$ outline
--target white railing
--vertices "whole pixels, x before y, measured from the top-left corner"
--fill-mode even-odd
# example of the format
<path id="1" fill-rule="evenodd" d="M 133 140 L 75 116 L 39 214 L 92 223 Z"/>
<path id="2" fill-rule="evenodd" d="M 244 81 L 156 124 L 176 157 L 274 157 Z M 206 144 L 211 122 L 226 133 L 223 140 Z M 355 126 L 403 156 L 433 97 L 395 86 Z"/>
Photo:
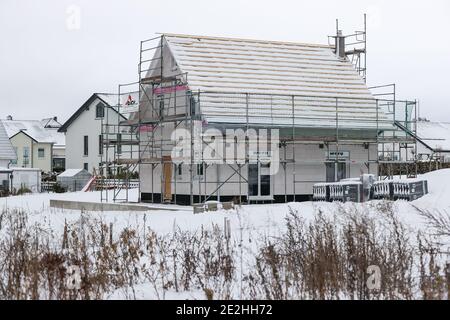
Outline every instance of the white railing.
<path id="1" fill-rule="evenodd" d="M 95 183 L 95 188 L 98 189 L 112 189 L 117 188 L 130 189 L 139 188 L 139 180 L 137 179 L 131 179 L 127 181 L 128 180 L 122 179 L 97 179 Z"/>

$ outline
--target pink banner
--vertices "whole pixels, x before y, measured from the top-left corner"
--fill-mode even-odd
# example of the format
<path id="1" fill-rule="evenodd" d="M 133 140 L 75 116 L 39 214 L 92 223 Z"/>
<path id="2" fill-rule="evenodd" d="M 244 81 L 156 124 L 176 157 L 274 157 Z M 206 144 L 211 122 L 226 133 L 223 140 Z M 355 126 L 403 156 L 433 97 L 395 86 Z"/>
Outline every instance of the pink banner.
<path id="1" fill-rule="evenodd" d="M 141 125 L 139 130 L 141 133 L 144 132 L 153 132 L 154 128 L 154 126 L 152 125 Z"/>
<path id="2" fill-rule="evenodd" d="M 173 92 L 189 90 L 188 86 L 184 85 L 179 85 L 181 86 L 173 86 L 167 87 L 155 88 L 153 91 L 154 94 L 160 94 L 173 93 Z"/>

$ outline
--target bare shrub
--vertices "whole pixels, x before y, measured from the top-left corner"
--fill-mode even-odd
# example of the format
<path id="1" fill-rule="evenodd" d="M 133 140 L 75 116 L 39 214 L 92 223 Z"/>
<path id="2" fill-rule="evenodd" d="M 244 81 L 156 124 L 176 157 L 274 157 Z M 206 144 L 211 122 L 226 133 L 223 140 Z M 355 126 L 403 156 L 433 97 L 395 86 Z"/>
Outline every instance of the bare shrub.
<path id="1" fill-rule="evenodd" d="M 133 299 L 139 298 L 136 288 L 141 285 L 152 291 L 149 295 L 157 299 L 166 299 L 169 292 L 199 292 L 207 299 L 441 299 L 448 297 L 449 273 L 445 268 L 444 254 L 435 239 L 419 233 L 411 240 L 411 234 L 397 217 L 393 205 L 385 201 L 372 206 L 335 205 L 336 210 L 331 214 L 317 210 L 313 219 L 308 220 L 302 217 L 302 213 L 292 210 L 288 213 L 282 230 L 274 236 L 261 233 L 254 238 L 247 232 L 248 242 L 244 248 L 243 223 L 239 221 L 239 232 L 232 232 L 226 218 L 223 227 L 217 224 L 194 231 L 182 230 L 176 227 L 169 234 L 159 234 L 145 225 L 141 228 L 126 227 L 121 230 L 113 230 L 114 225 L 92 217 L 83 211 L 79 219 L 72 223 L 65 222 L 60 234 L 37 223 L 30 223 L 26 212 L 19 210 L 4 210 L 0 215 L 0 299 L 104 299 L 112 296 Z M 379 286 L 371 287 L 367 285 L 371 275 L 368 270 L 375 265 L 380 271 Z M 436 223 L 443 220 L 436 218 L 429 221 Z"/>

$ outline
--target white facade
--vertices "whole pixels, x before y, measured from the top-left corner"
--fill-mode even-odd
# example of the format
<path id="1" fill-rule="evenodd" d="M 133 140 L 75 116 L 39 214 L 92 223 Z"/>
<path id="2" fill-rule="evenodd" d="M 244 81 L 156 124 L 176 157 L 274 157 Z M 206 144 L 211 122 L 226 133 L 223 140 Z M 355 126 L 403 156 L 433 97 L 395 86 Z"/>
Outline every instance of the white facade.
<path id="1" fill-rule="evenodd" d="M 31 169 L 23 168 L 13 168 L 12 177 L 13 175 L 12 184 L 12 189 L 16 191 L 22 188 L 27 188 L 33 193 L 39 193 L 41 190 L 41 170 L 32 168 Z"/>
<path id="2" fill-rule="evenodd" d="M 264 194 L 260 191 L 258 195 L 249 199 L 256 201 L 283 201 L 285 197 L 293 201 L 294 194 L 297 200 L 302 199 L 308 199 L 312 194 L 313 184 L 331 181 L 327 179 L 327 160 L 330 154 L 337 151 L 331 147 L 329 151 L 318 143 L 296 143 L 295 148 L 295 164 L 289 161 L 293 159 L 291 146 L 286 147 L 286 166 L 283 165 L 284 155 L 283 147 L 279 150 L 280 160 L 277 172 L 269 178 L 270 182 L 270 190 L 268 194 Z M 204 199 L 210 196 L 212 200 L 222 198 L 228 200 L 241 196 L 245 198 L 249 195 L 248 184 L 245 180 L 250 181 L 249 165 L 243 165 L 238 175 L 239 165 L 208 165 L 194 164 L 192 190 L 196 202 L 200 200 L 198 194 Z M 343 169 L 343 175 L 340 179 L 354 178 L 364 174 L 378 174 L 377 166 L 374 160 L 377 156 L 377 145 L 370 145 L 369 150 L 362 144 L 344 144 L 340 146 L 339 154 L 345 155 L 348 159 L 341 158 Z M 141 165 L 141 191 L 143 195 L 143 200 L 150 201 L 152 193 L 157 194 L 156 202 L 159 202 L 159 195 L 165 193 L 166 178 L 161 165 L 157 165 L 152 171 L 151 165 Z M 170 184 L 171 194 L 185 200 L 190 196 L 191 181 L 190 164 L 182 164 L 181 169 L 173 163 L 170 170 Z M 260 166 L 258 176 L 263 175 Z M 199 170 L 197 166 L 201 166 L 204 168 Z M 262 184 L 258 182 L 260 189 Z M 234 174 L 233 178 L 227 179 Z"/>
<path id="3" fill-rule="evenodd" d="M 41 121 L 35 120 L 14 120 L 10 118 L 2 121 L 8 135 L 9 139 L 15 150 L 17 157 L 11 164 L 12 167 L 25 168 L 38 168 L 45 172 L 52 172 L 54 165 L 54 157 L 65 158 L 65 146 L 64 135 L 60 133 L 54 128 L 46 128 Z"/>
<path id="4" fill-rule="evenodd" d="M 251 40 L 164 34 L 156 52 L 143 81 L 153 83 L 147 86 L 139 104 L 141 117 L 150 123 L 156 123 L 151 134 L 141 136 L 141 150 L 145 150 L 146 145 L 157 145 L 151 152 L 141 154 L 144 161 L 140 168 L 141 196 L 143 201 L 188 203 L 219 199 L 225 201 L 239 197 L 244 201 L 272 201 L 279 202 L 310 199 L 313 193 L 313 184 L 338 181 L 368 173 L 377 175 L 378 146 L 376 137 L 380 130 L 390 130 L 394 128 L 393 120 L 382 110 L 358 73 L 347 59 L 338 57 L 330 46 Z M 184 117 L 200 121 L 205 129 L 218 129 L 223 135 L 228 128 L 279 129 L 281 140 L 285 144 L 278 146 L 279 157 L 271 159 L 270 167 L 265 161 L 248 162 L 241 166 L 224 164 L 212 165 L 195 164 L 192 171 L 189 163 L 177 167 L 170 156 L 173 145 L 170 138 L 175 122 L 177 128 L 185 127 L 190 130 L 190 120 L 183 120 Z M 275 163 L 279 161 L 279 169 L 273 174 L 268 173 Z M 159 84 L 159 78 L 165 78 Z"/>
<path id="5" fill-rule="evenodd" d="M 63 126 L 60 131 L 65 132 L 66 140 L 66 169 L 85 169 L 92 174 L 95 171 L 98 175 L 101 162 L 107 159 L 111 162 L 114 158 L 114 149 L 110 147 L 107 156 L 101 143 L 102 127 L 102 121 L 109 124 L 112 128 L 125 118 L 112 109 L 107 102 L 96 94 L 94 94 L 85 105 L 82 106 Z M 97 107 L 101 103 L 104 107 L 104 117 L 97 117 Z M 122 146 L 123 153 L 126 153 L 128 146 Z M 85 140 L 87 143 L 87 149 L 85 145 Z"/>

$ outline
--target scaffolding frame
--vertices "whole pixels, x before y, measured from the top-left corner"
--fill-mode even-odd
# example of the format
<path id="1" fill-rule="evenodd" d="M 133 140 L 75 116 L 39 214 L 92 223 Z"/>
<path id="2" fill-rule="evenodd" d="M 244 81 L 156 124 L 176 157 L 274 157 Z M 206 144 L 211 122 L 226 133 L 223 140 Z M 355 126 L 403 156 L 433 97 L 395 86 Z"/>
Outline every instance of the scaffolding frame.
<path id="1" fill-rule="evenodd" d="M 110 106 L 105 106 L 104 116 L 101 119 L 101 132 L 99 144 L 101 160 L 97 180 L 100 187 L 101 201 L 109 202 L 111 196 L 109 190 L 112 190 L 112 201 L 117 202 L 129 202 L 129 190 L 131 187 L 131 178 L 138 171 L 139 157 L 139 133 L 134 125 L 131 125 L 130 118 L 138 110 L 134 106 L 138 106 L 131 96 L 139 93 L 132 87 L 138 85 L 138 82 L 118 84 L 117 101 L 116 105 Z"/>
<path id="2" fill-rule="evenodd" d="M 314 160 L 306 161 L 296 158 L 296 147 L 300 144 L 322 144 L 328 155 L 324 163 L 334 163 L 336 176 L 338 165 L 344 163 L 348 165 L 356 162 L 341 159 L 338 152 L 348 145 L 367 145 L 367 160 L 358 164 L 367 166 L 370 172 L 371 165 L 376 166 L 380 179 L 390 178 L 389 174 L 380 171 L 380 165 L 391 164 L 415 164 L 417 173 L 417 157 L 403 159 L 402 150 L 413 150 L 412 154 L 417 155 L 417 142 L 413 137 L 417 132 L 417 101 L 396 101 L 394 84 L 393 100 L 374 95 L 375 99 L 348 98 L 320 96 L 320 99 L 333 101 L 335 114 L 334 118 L 327 117 L 323 119 L 316 117 L 314 121 L 334 122 L 333 126 L 327 127 L 328 135 L 307 137 L 300 135 L 305 128 L 296 123 L 301 120 L 312 120 L 296 113 L 296 104 L 318 97 L 295 95 L 282 95 L 202 91 L 192 92 L 188 87 L 188 73 L 170 74 L 164 70 L 163 35 L 145 40 L 140 42 L 139 81 L 130 84 L 118 85 L 118 104 L 111 110 L 117 117 L 117 123 L 108 123 L 111 118 L 105 117 L 106 124 L 102 122 L 102 142 L 104 149 L 102 156 L 102 167 L 107 173 L 100 176 L 107 178 L 109 172 L 125 171 L 125 183 L 113 184 L 113 201 L 129 201 L 129 174 L 142 171 L 145 166 L 150 170 L 152 197 L 146 200 L 155 203 L 177 203 L 177 190 L 181 184 L 189 185 L 189 204 L 203 203 L 213 198 L 220 200 L 220 191 L 226 183 L 236 184 L 239 191 L 237 202 L 243 203 L 243 197 L 250 204 L 249 187 L 245 196 L 242 191 L 243 185 L 249 182 L 242 172 L 250 164 L 249 153 L 249 142 L 246 138 L 246 155 L 243 164 L 223 164 L 232 169 L 231 176 L 219 177 L 214 181 L 207 180 L 209 170 L 214 169 L 214 165 L 202 164 L 204 180 L 194 179 L 198 165 L 194 160 L 194 122 L 203 121 L 206 127 L 212 126 L 223 127 L 239 127 L 243 129 L 270 127 L 279 128 L 289 133 L 280 137 L 281 154 L 284 158 L 279 162 L 284 173 L 285 201 L 296 200 L 298 195 L 296 189 L 299 184 L 324 181 L 309 181 L 298 179 L 295 170 L 297 165 L 318 163 Z M 357 103 L 374 103 L 375 118 L 365 122 L 376 132 L 375 136 L 368 138 L 363 137 L 347 138 L 342 132 L 347 130 L 343 124 L 353 120 L 341 115 L 346 113 L 342 105 L 351 101 Z M 174 145 L 173 140 L 165 136 L 165 130 L 185 126 L 191 134 L 190 162 L 186 164 L 189 168 L 189 181 L 177 181 L 177 167 L 168 156 Z M 212 97 L 225 103 L 236 104 L 239 109 L 245 108 L 243 121 L 234 124 L 206 123 L 200 112 L 203 99 Z M 123 116 L 124 108 L 121 97 L 130 92 L 137 92 L 139 99 L 138 109 L 129 116 Z M 260 123 L 254 123 L 254 100 L 266 105 L 270 104 L 270 114 Z M 290 113 L 281 117 L 272 111 L 280 100 L 291 103 Z M 287 168 L 293 166 L 292 195 L 287 194 Z M 366 62 L 361 60 L 361 55 L 365 53 L 365 49 L 358 52 L 360 67 L 356 69 L 366 78 Z M 171 197 L 165 197 L 164 180 L 169 173 L 172 190 L 168 193 Z M 157 193 L 154 186 L 156 168 L 161 170 L 160 181 L 161 189 Z M 289 119 L 290 125 L 276 125 L 279 118 Z M 377 149 L 375 158 L 371 157 L 370 150 L 375 144 Z M 127 91 L 122 88 L 137 85 L 137 90 Z M 123 146 L 130 146 L 131 153 L 124 154 Z M 117 133 L 126 134 L 127 139 L 117 139 Z M 392 123 L 392 129 L 385 129 L 386 122 Z M 108 201 L 108 192 L 102 197 L 102 201 Z M 212 191 L 207 191 L 210 184 L 216 184 Z M 292 150 L 292 157 L 287 158 L 288 150 Z M 364 30 L 364 47 L 366 42 L 366 31 Z M 237 176 L 238 182 L 230 181 Z M 139 196 L 141 196 L 141 185 L 139 185 Z M 147 76 L 155 71 L 157 75 Z M 354 36 L 363 34 L 357 31 Z M 311 125 L 310 129 L 320 128 Z M 194 186 L 199 191 L 194 193 Z M 335 158 L 329 156 L 334 152 Z"/>
<path id="3" fill-rule="evenodd" d="M 328 42 L 330 46 L 334 46 L 337 51 L 337 39 L 341 36 L 344 40 L 344 51 L 345 55 L 349 60 L 352 64 L 355 69 L 359 74 L 363 80 L 367 83 L 367 16 L 368 15 L 364 14 L 363 30 L 358 30 L 351 34 L 347 35 L 342 35 L 342 31 L 340 30 L 339 21 L 340 20 L 336 19 L 336 36 L 328 36 Z"/>

